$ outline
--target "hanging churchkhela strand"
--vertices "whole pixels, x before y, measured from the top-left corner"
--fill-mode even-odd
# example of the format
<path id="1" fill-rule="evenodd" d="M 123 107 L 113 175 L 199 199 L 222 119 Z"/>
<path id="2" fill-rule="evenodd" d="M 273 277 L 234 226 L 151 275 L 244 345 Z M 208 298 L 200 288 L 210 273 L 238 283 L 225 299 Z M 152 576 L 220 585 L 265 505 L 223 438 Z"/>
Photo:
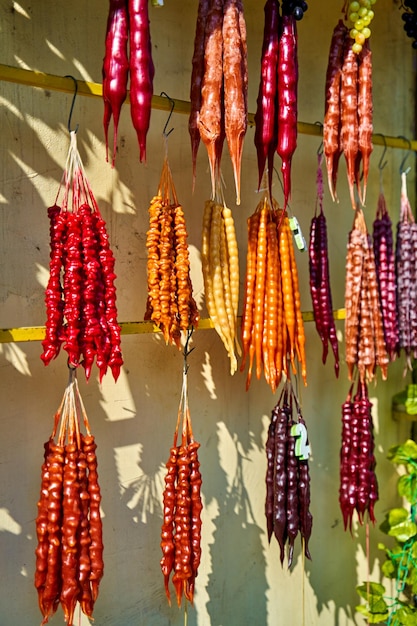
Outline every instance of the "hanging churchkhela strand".
<path id="1" fill-rule="evenodd" d="M 43 618 L 42 624 L 46 624 L 61 604 L 67 626 L 72 626 L 77 602 L 85 615 L 92 619 L 94 604 L 98 595 L 104 567 L 103 558 L 102 524 L 100 510 L 101 496 L 97 471 L 96 443 L 91 431 L 78 386 L 76 368 L 69 367 L 69 380 L 61 404 L 54 417 L 54 426 L 50 438 L 44 445 L 45 451 L 41 474 L 41 487 L 36 524 L 37 537 L 35 583 L 38 594 L 39 605 Z M 80 431 L 83 423 L 85 434 Z"/>
<path id="2" fill-rule="evenodd" d="M 77 147 L 76 132 L 70 131 L 70 146 L 65 169 L 55 202 L 48 210 L 50 221 L 50 272 L 45 295 L 47 317 L 45 338 L 42 342 L 43 351 L 41 358 L 46 366 L 57 357 L 62 347 L 68 354 L 68 361 L 73 366 L 82 365 L 88 381 L 95 359 L 101 381 L 109 367 L 116 381 L 123 363 L 121 351 L 120 327 L 117 320 L 116 294 L 114 269 L 115 261 L 110 245 L 106 225 L 88 181 Z"/>
<path id="3" fill-rule="evenodd" d="M 348 368 L 349 380 L 353 380 L 356 368 L 361 381 L 371 381 L 375 378 L 377 368 L 379 368 L 383 379 L 387 379 L 387 370 L 389 359 L 385 344 L 384 333 L 378 289 L 377 277 L 373 247 L 367 229 L 362 209 L 358 208 L 356 211 L 353 226 L 349 234 L 347 249 L 345 291 L 345 307 L 346 311 L 345 326 L 346 361 Z"/>
<path id="4" fill-rule="evenodd" d="M 205 302 L 208 314 L 228 354 L 230 362 L 230 374 L 233 375 L 237 370 L 237 355 L 241 356 L 241 349 L 238 338 L 237 325 L 239 294 L 239 265 L 238 250 L 233 215 L 231 210 L 226 204 L 221 189 L 219 178 L 216 185 L 216 198 L 205 202 L 203 217 L 201 255 L 202 271 L 204 283 Z"/>
<path id="5" fill-rule="evenodd" d="M 199 315 L 196 303 L 193 297 L 188 246 L 187 242 L 188 236 L 183 208 L 178 201 L 166 152 L 157 194 L 151 201 L 149 208 L 149 228 L 147 234 L 146 245 L 148 253 L 147 268 L 148 296 L 144 319 L 153 321 L 162 331 L 166 344 L 172 344 L 181 349 L 181 332 L 186 332 L 190 327 L 197 328 L 199 319 Z"/>
<path id="6" fill-rule="evenodd" d="M 340 455 L 340 478 L 339 501 L 344 523 L 344 528 L 352 531 L 353 514 L 356 510 L 360 524 L 364 523 L 366 514 L 371 522 L 375 523 L 374 507 L 378 497 L 378 485 L 375 471 L 376 463 L 374 453 L 374 444 L 373 423 L 371 410 L 372 406 L 368 396 L 367 382 L 358 379 L 356 395 L 352 396 L 354 383 L 352 383 L 348 396 L 342 407 L 342 431 Z"/>
<path id="7" fill-rule="evenodd" d="M 291 162 L 297 146 L 298 86 L 298 46 L 296 22 L 302 19 L 308 7 L 306 2 L 283 0 L 281 4 L 276 0 L 266 0 L 264 7 L 264 27 L 261 58 L 261 75 L 259 85 L 255 118 L 255 128 L 254 141 L 257 153 L 258 171 L 258 189 L 260 185 L 267 165 L 268 171 L 268 188 L 271 196 L 272 179 L 275 151 L 281 159 L 281 169 L 283 180 L 284 201 L 283 205 L 286 209 L 291 193 Z"/>
<path id="8" fill-rule="evenodd" d="M 310 453 L 306 425 L 301 413 L 300 407 L 289 379 L 287 379 L 278 401 L 272 412 L 266 443 L 267 462 L 265 511 L 268 537 L 268 542 L 274 535 L 279 545 L 281 565 L 283 564 L 287 547 L 288 568 L 292 566 L 295 540 L 299 533 L 302 540 L 303 554 L 311 560 L 308 544 L 311 536 L 313 519 L 310 510 L 310 481 L 308 460 Z"/>
<path id="9" fill-rule="evenodd" d="M 297 374 L 297 361 L 301 366 L 301 375 L 306 385 L 306 363 L 304 323 L 302 317 L 297 267 L 293 242 L 293 237 L 287 212 L 279 208 L 277 202 L 272 198 L 272 205 L 266 188 L 262 199 L 258 204 L 254 212 L 247 220 L 248 241 L 241 332 L 243 356 L 240 368 L 243 372 L 248 361 L 246 389 L 250 386 L 254 365 L 256 372 L 256 378 L 260 379 L 263 371 L 265 379 L 273 392 L 277 389 L 283 376 L 289 376 L 287 368 L 289 364 L 294 374 Z"/>
<path id="10" fill-rule="evenodd" d="M 330 46 L 326 76 L 323 139 L 328 177 L 329 189 L 333 200 L 337 199 L 336 186 L 338 166 L 341 153 L 345 158 L 352 209 L 356 210 L 355 185 L 361 204 L 365 205 L 370 156 L 372 152 L 373 112 L 372 81 L 372 54 L 369 43 L 370 29 L 361 23 L 362 32 L 357 31 L 361 44 L 352 37 L 352 32 L 341 19 L 334 29 Z M 362 164 L 362 173 L 359 171 Z M 348 14 L 353 16 L 353 11 Z"/>
<path id="11" fill-rule="evenodd" d="M 397 313 L 399 338 L 397 350 L 398 354 L 404 353 L 406 361 L 406 367 L 412 371 L 412 359 L 417 357 L 417 271 L 416 267 L 417 235 L 417 228 L 408 197 L 406 182 L 406 172 L 402 172 L 400 220 L 397 225 L 397 233 L 395 253 L 395 264 L 397 284 Z"/>
<path id="12" fill-rule="evenodd" d="M 184 349 L 183 382 L 174 439 L 166 465 L 165 486 L 163 494 L 163 521 L 161 529 L 161 547 L 163 555 L 160 562 L 168 604 L 172 604 L 169 586 L 171 575 L 179 608 L 184 596 L 192 605 L 194 597 L 195 584 L 201 557 L 201 513 L 202 509 L 201 488 L 202 481 L 198 456 L 199 443 L 194 439 L 188 402 L 188 369 L 187 358 L 191 351 L 188 346 L 192 331 L 190 329 Z"/>
<path id="13" fill-rule="evenodd" d="M 384 195 L 381 188 L 378 199 L 376 216 L 373 225 L 373 245 L 379 295 L 386 348 L 390 361 L 394 360 L 396 356 L 399 343 L 399 338 L 397 312 L 397 282 L 395 264 L 395 253 L 393 239 L 393 229 L 391 220 L 388 212 Z M 400 243 L 398 249 L 400 251 Z"/>
<path id="14" fill-rule="evenodd" d="M 317 184 L 317 195 L 315 213 L 312 219 L 310 229 L 309 254 L 309 281 L 311 298 L 313 306 L 315 325 L 323 347 L 322 362 L 326 364 L 329 342 L 334 355 L 334 367 L 337 378 L 339 374 L 339 350 L 333 311 L 329 269 L 327 230 L 326 218 L 323 209 L 323 186 L 322 163 L 323 155 L 320 151 L 318 155 Z"/>
<path id="15" fill-rule="evenodd" d="M 102 76 L 104 111 L 103 120 L 106 148 L 106 158 L 108 162 L 108 134 L 111 117 L 113 117 L 114 133 L 112 167 L 114 167 L 116 155 L 118 125 L 122 106 L 127 96 L 128 80 L 130 76 L 129 92 L 132 124 L 137 134 L 140 162 L 146 162 L 146 141 L 150 123 L 153 91 L 153 82 L 155 70 L 152 57 L 152 50 L 148 4 L 147 0 L 109 0 L 109 7 L 105 39 L 105 51 L 102 68 Z"/>
<path id="16" fill-rule="evenodd" d="M 246 28 L 242 0 L 200 0 L 199 5 L 194 43 L 192 82 L 190 91 L 191 109 L 189 120 L 189 127 L 192 149 L 193 175 L 195 179 L 195 162 L 200 138 L 206 146 L 209 161 L 212 187 L 212 196 L 214 199 L 219 172 L 224 141 L 227 142 L 234 174 L 236 193 L 236 204 L 240 204 L 241 168 L 243 145 L 247 129 L 247 104 L 248 82 Z"/>

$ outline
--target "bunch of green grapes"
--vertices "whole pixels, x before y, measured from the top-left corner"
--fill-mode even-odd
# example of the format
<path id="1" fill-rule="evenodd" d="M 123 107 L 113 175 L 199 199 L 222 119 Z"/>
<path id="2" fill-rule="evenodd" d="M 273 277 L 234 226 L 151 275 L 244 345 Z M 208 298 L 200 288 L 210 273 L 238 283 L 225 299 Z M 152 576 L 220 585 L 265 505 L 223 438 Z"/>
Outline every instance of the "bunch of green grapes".
<path id="1" fill-rule="evenodd" d="M 361 52 L 365 40 L 370 37 L 371 31 L 369 27 L 374 17 L 374 12 L 372 8 L 376 1 L 377 0 L 352 0 L 348 6 L 347 17 L 352 26 L 350 30 L 350 36 L 355 42 L 352 47 L 353 51 L 357 54 Z"/>

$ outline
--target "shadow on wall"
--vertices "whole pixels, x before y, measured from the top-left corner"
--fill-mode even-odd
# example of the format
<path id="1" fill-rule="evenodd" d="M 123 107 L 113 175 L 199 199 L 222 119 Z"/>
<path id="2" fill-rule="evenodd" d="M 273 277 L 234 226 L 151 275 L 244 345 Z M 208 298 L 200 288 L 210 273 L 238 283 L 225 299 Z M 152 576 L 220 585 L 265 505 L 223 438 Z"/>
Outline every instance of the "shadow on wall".
<path id="1" fill-rule="evenodd" d="M 181 387 L 182 355 L 175 349 L 167 348 L 158 336 L 124 338 L 125 368 L 117 395 L 109 402 L 115 383 L 107 381 L 100 387 L 93 378 L 86 385 L 80 375 L 81 392 L 98 446 L 99 477 L 103 498 L 105 553 L 105 571 L 95 612 L 96 624 L 114 626 L 115 619 L 127 626 L 145 618 L 148 626 L 183 623 L 183 613 L 167 605 L 159 563 L 160 556 L 161 500 L 165 464 L 172 440 Z M 268 624 L 267 595 L 271 590 L 266 576 L 267 566 L 263 537 L 265 528 L 252 509 L 253 495 L 247 486 L 248 470 L 252 454 L 264 450 L 262 422 L 259 415 L 251 414 L 250 402 L 242 392 L 243 378 L 227 379 L 228 360 L 216 362 L 212 371 L 213 389 L 208 389 L 195 360 L 190 369 L 190 407 L 195 436 L 201 442 L 200 457 L 206 510 L 216 508 L 216 515 L 207 521 L 210 535 L 208 553 L 203 556 L 210 563 L 206 588 L 200 590 L 208 599 L 204 608 L 213 626 L 236 623 Z M 40 345 L 36 343 L 20 349 L 19 367 L 2 357 L 2 381 L 6 388 L 19 389 L 13 404 L 2 417 L 2 431 L 8 434 L 2 438 L 2 502 L 4 525 L 0 534 L 0 552 L 7 557 L 7 574 L 22 599 L 12 610 L 10 624 L 24 623 L 28 616 L 39 617 L 33 579 L 35 538 L 34 529 L 44 442 L 52 429 L 53 413 L 60 401 L 66 382 L 65 356 L 61 354 L 46 370 L 40 360 Z M 333 451 L 325 450 L 327 438 L 315 441 L 312 474 L 312 509 L 314 520 L 311 548 L 313 562 L 306 562 L 307 578 L 315 597 L 318 613 L 335 608 L 335 626 L 341 626 L 354 615 L 354 607 L 358 602 L 354 587 L 340 585 L 341 571 L 345 581 L 356 580 L 356 539 L 364 546 L 363 528 L 352 538 L 343 529 L 338 504 L 330 469 L 337 466 L 338 446 Z M 201 332 L 194 337 L 199 351 L 213 353 L 214 332 Z M 188 611 L 188 624 L 206 626 L 197 609 Z M 329 438 L 338 441 L 340 421 L 335 418 Z M 225 449 L 234 459 L 232 470 L 224 465 Z M 0 599 L 3 607 L 8 601 L 8 587 L 3 586 Z M 296 543 L 294 568 L 300 565 L 300 544 Z M 274 401 L 268 392 L 263 403 L 272 411 Z M 333 501 L 330 514 L 322 499 L 324 494 Z M 30 376 L 21 364 L 26 360 L 30 367 Z M 164 381 L 163 395 L 155 381 Z M 31 398 L 33 412 L 28 412 L 27 398 Z M 264 473 L 264 468 L 253 467 L 254 472 Z M 50 624 L 61 622 L 61 613 Z M 275 593 L 287 593 L 281 586 Z"/>

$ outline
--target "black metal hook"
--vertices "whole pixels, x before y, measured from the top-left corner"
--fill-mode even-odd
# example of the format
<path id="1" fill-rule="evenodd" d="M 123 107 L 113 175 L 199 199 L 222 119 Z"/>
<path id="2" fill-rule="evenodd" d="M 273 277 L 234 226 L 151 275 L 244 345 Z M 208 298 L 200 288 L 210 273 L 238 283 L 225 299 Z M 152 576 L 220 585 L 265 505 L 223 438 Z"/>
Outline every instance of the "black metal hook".
<path id="1" fill-rule="evenodd" d="M 174 129 L 175 128 L 171 128 L 167 133 L 167 128 L 175 107 L 175 102 L 167 93 L 163 91 L 163 92 L 160 93 L 160 96 L 166 97 L 169 101 L 171 105 L 171 108 L 167 119 L 163 129 L 163 135 L 164 137 L 168 137 Z"/>
<path id="2" fill-rule="evenodd" d="M 76 79 L 76 78 L 71 75 L 66 75 L 65 78 L 69 78 L 73 80 L 74 84 L 74 92 L 72 101 L 69 114 L 67 126 L 69 133 L 71 133 L 72 132 L 71 127 L 71 123 L 72 115 L 76 98 L 78 90 L 78 83 Z M 77 125 L 74 132 L 76 133 L 78 131 L 79 125 L 78 123 Z"/>
<path id="3" fill-rule="evenodd" d="M 375 135 L 381 136 L 383 140 L 383 142 L 384 148 L 378 164 L 378 169 L 381 171 L 385 168 L 387 164 L 387 160 L 386 159 L 384 163 L 384 158 L 388 147 L 386 141 L 386 136 L 381 133 L 376 133 Z"/>
<path id="4" fill-rule="evenodd" d="M 322 140 L 317 150 L 317 156 L 321 156 L 323 154 L 324 150 L 324 144 L 323 140 Z M 321 127 L 322 134 L 324 126 L 322 122 L 318 121 L 317 122 L 316 120 L 315 125 L 317 125 Z"/>
<path id="5" fill-rule="evenodd" d="M 403 136 L 398 136 L 398 138 L 400 138 L 404 140 L 408 143 L 408 150 L 401 163 L 399 169 L 401 176 L 404 172 L 406 174 L 410 171 L 410 167 L 405 170 L 404 167 L 405 163 L 409 156 L 409 152 L 411 149 L 411 142 L 407 137 Z"/>
<path id="6" fill-rule="evenodd" d="M 191 339 L 191 337 L 193 333 L 194 328 L 195 327 L 191 326 L 187 329 L 187 335 L 183 351 L 184 365 L 183 369 L 185 374 L 187 374 L 189 366 L 187 360 L 187 359 L 189 355 L 195 348 L 195 346 L 190 349 L 189 348 L 189 343 Z"/>

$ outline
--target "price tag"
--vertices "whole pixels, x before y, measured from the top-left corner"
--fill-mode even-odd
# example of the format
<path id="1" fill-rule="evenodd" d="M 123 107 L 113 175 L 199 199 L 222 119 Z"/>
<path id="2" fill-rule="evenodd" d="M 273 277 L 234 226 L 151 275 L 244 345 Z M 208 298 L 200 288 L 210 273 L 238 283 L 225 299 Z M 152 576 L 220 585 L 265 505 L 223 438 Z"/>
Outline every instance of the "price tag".
<path id="1" fill-rule="evenodd" d="M 304 424 L 300 423 L 295 423 L 291 428 L 290 434 L 296 438 L 295 447 L 295 455 L 302 460 L 308 460 L 310 453 L 310 446 L 307 442 L 307 430 Z"/>
<path id="2" fill-rule="evenodd" d="M 301 230 L 300 226 L 296 217 L 290 217 L 289 222 L 290 228 L 293 233 L 294 238 L 297 248 L 301 251 L 306 250 L 306 242 Z"/>

